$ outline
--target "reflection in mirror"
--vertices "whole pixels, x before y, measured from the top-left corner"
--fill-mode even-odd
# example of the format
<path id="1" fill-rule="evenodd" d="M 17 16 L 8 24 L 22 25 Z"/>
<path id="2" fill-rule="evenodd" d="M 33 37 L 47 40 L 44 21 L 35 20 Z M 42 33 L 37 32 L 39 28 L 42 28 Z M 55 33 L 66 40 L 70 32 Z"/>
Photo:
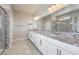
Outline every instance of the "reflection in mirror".
<path id="1" fill-rule="evenodd" d="M 72 17 L 69 16 L 64 18 L 58 19 L 58 21 L 56 21 L 56 23 L 58 27 L 58 32 L 72 32 L 72 23 L 73 25 L 72 21 Z"/>

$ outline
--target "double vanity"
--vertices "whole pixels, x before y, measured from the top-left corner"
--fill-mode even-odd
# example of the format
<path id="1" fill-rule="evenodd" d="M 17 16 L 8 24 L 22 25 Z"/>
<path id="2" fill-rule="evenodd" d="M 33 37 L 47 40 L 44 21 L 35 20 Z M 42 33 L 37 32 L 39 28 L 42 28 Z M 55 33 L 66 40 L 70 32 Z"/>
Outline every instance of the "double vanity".
<path id="1" fill-rule="evenodd" d="M 29 38 L 35 46 L 39 49 L 42 54 L 47 55 L 78 55 L 79 53 L 79 42 L 78 33 L 71 33 L 67 32 L 69 33 L 65 32 L 54 32 L 52 33 L 51 31 L 47 31 L 35 30 L 30 30 L 29 33 Z"/>
<path id="2" fill-rule="evenodd" d="M 30 30 L 29 31 L 29 38 L 33 43 L 41 52 L 42 54 L 47 55 L 79 55 L 79 5 L 69 5 L 65 7 L 60 9 L 60 10 L 57 11 L 43 17 L 37 20 L 34 20 L 33 24 L 30 25 L 34 28 Z"/>

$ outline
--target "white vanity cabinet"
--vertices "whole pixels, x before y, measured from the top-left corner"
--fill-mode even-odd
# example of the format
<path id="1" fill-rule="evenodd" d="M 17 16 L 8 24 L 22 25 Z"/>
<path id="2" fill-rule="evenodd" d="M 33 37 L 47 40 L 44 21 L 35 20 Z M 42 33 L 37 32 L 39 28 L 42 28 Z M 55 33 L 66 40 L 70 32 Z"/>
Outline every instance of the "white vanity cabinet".
<path id="1" fill-rule="evenodd" d="M 36 47 L 45 55 L 76 55 L 77 54 L 78 56 L 79 52 L 79 48 L 68 44 L 57 40 L 55 39 L 50 38 L 37 33 L 31 32 L 29 32 L 29 38 L 33 43 L 33 45 L 34 43 Z"/>
<path id="2" fill-rule="evenodd" d="M 43 38 L 41 38 L 40 43 L 42 53 L 46 55 L 47 53 L 47 49 L 48 51 L 47 47 L 47 43 L 48 45 L 47 39 Z"/>
<path id="3" fill-rule="evenodd" d="M 47 54 L 50 55 L 72 55 L 70 52 L 63 49 L 57 46 L 50 42 L 48 42 L 48 50 Z"/>
<path id="4" fill-rule="evenodd" d="M 39 35 L 35 33 L 33 36 L 34 37 L 33 41 L 34 39 L 34 43 L 40 50 L 40 40 Z"/>
<path id="5" fill-rule="evenodd" d="M 49 41 L 48 44 L 48 48 L 47 55 L 58 55 L 58 47 L 57 47 L 52 44 L 51 45 Z"/>
<path id="6" fill-rule="evenodd" d="M 32 32 L 29 32 L 29 38 L 34 44 L 34 37 Z"/>
<path id="7" fill-rule="evenodd" d="M 40 40 L 38 34 L 31 32 L 29 32 L 29 38 L 33 43 L 34 44 L 39 48 L 40 48 Z"/>
<path id="8" fill-rule="evenodd" d="M 29 39 L 31 39 L 31 32 L 28 33 Z"/>
<path id="9" fill-rule="evenodd" d="M 47 54 L 47 38 L 36 33 L 30 32 L 29 33 L 29 39 L 34 43 L 32 44 L 36 44 L 35 45 L 43 54 Z"/>
<path id="10" fill-rule="evenodd" d="M 63 49 L 64 48 L 59 46 L 56 44 L 60 44 L 59 40 L 57 43 L 55 40 L 56 39 L 50 39 L 49 37 L 48 42 L 48 50 L 47 54 L 50 55 L 72 55 L 72 53 L 67 50 Z"/>

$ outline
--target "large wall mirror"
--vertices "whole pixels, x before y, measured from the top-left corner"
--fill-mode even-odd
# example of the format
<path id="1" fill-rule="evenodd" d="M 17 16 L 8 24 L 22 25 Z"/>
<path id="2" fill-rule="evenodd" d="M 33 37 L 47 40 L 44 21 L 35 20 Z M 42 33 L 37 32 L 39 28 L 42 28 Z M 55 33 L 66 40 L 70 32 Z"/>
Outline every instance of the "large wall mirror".
<path id="1" fill-rule="evenodd" d="M 58 19 L 60 21 L 57 22 L 58 26 L 58 31 L 61 32 L 72 32 L 72 23 L 73 25 L 72 21 L 72 17 L 71 16 L 67 16 L 69 17 L 66 17 Z"/>

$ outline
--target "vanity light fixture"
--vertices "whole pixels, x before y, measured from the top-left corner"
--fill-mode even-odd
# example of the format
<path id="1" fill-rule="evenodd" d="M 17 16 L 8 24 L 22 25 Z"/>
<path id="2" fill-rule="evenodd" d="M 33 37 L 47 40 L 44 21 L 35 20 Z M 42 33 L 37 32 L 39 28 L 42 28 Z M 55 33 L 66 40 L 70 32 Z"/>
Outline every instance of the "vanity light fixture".
<path id="1" fill-rule="evenodd" d="M 54 3 L 53 5 L 51 5 L 48 9 L 49 14 L 50 13 L 54 12 L 54 11 L 56 7 Z"/>
<path id="2" fill-rule="evenodd" d="M 57 9 L 56 5 L 52 5 L 51 7 L 53 12 L 57 10 Z"/>
<path id="3" fill-rule="evenodd" d="M 56 4 L 56 7 L 59 8 L 59 9 L 64 7 L 64 4 Z"/>
<path id="4" fill-rule="evenodd" d="M 52 8 L 50 6 L 48 9 L 49 14 L 50 13 L 52 13 Z"/>
<path id="5" fill-rule="evenodd" d="M 63 4 L 57 4 L 55 5 L 59 7 L 65 5 Z"/>
<path id="6" fill-rule="evenodd" d="M 64 4 L 54 4 L 52 5 L 48 8 L 48 12 L 51 13 L 64 7 Z"/>
<path id="7" fill-rule="evenodd" d="M 56 5 L 52 5 L 51 8 L 56 8 Z"/>
<path id="8" fill-rule="evenodd" d="M 33 20 L 37 20 L 41 17 L 37 16 L 33 18 L 35 19 Z"/>

